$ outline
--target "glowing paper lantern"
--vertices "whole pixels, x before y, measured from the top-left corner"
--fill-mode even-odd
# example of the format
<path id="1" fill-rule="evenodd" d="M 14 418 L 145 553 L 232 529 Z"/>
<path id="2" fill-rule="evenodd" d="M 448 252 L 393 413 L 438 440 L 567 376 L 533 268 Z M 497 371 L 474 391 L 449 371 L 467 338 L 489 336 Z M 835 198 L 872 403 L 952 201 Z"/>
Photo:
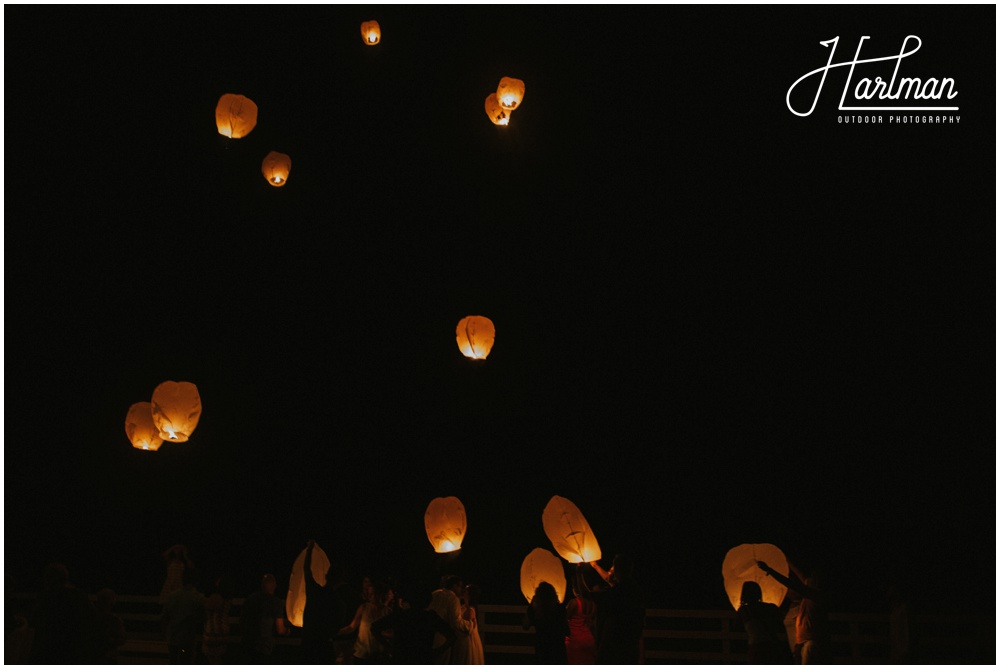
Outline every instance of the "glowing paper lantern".
<path id="1" fill-rule="evenodd" d="M 248 135 L 256 125 L 258 109 L 254 102 L 242 95 L 232 94 L 225 94 L 220 99 L 216 108 L 216 120 L 218 132 L 224 136 L 236 139 Z"/>
<path id="2" fill-rule="evenodd" d="M 542 517 L 544 530 L 556 551 L 561 557 L 571 563 L 587 563 L 601 559 L 601 552 L 597 540 L 583 515 L 573 502 L 559 496 L 553 496 L 545 508 Z"/>
<path id="3" fill-rule="evenodd" d="M 289 156 L 272 150 L 264 159 L 262 163 L 262 173 L 271 185 L 278 187 L 284 186 L 287 181 L 291 167 L 291 160 Z"/>
<path id="4" fill-rule="evenodd" d="M 303 550 L 293 563 L 286 600 L 286 612 L 287 618 L 291 624 L 297 627 L 302 627 L 302 618 L 306 603 L 306 591 L 304 567 L 305 563 L 306 550 Z M 326 554 L 318 545 L 314 545 L 311 558 L 311 572 L 314 580 L 322 586 L 326 585 L 326 575 L 330 566 L 330 562 Z"/>
<path id="5" fill-rule="evenodd" d="M 377 21 L 373 20 L 371 21 L 363 22 L 361 25 L 361 34 L 365 43 L 370 46 L 373 46 L 379 43 L 381 38 L 381 32 L 380 27 Z"/>
<path id="6" fill-rule="evenodd" d="M 156 387 L 152 396 L 152 417 L 162 440 L 174 442 L 186 442 L 198 424 L 202 408 L 199 393 L 194 383 L 166 381 Z"/>
<path id="7" fill-rule="evenodd" d="M 486 359 L 492 348 L 495 338 L 495 329 L 491 319 L 481 316 L 467 316 L 458 323 L 456 330 L 456 337 L 459 349 L 465 357 L 475 359 Z"/>
<path id="8" fill-rule="evenodd" d="M 139 402 L 132 405 L 127 414 L 125 422 L 125 431 L 130 441 L 134 447 L 141 450 L 156 451 L 162 445 L 163 440 L 159 435 L 159 431 L 154 422 L 152 412 L 152 406 L 150 402 Z"/>
<path id="9" fill-rule="evenodd" d="M 561 603 L 565 600 L 567 585 L 563 564 L 559 558 L 549 551 L 542 548 L 535 548 L 524 560 L 521 567 L 520 580 L 522 592 L 530 603 L 537 587 L 543 581 L 553 585 Z"/>
<path id="10" fill-rule="evenodd" d="M 754 581 L 760 585 L 764 602 L 780 606 L 785 596 L 787 588 L 774 579 L 767 576 L 757 565 L 757 561 L 763 561 L 782 574 L 788 575 L 788 563 L 782 551 L 772 544 L 743 544 L 728 551 L 723 562 L 722 571 L 726 592 L 734 609 L 739 609 L 742 586 L 745 581 Z"/>
<path id="11" fill-rule="evenodd" d="M 458 498 L 452 496 L 444 498 L 439 497 L 432 500 L 425 512 L 425 527 L 428 538 L 437 553 L 449 553 L 460 549 L 466 532 L 467 523 L 464 506 Z"/>
<path id="12" fill-rule="evenodd" d="M 523 99 L 525 91 L 525 83 L 521 80 L 509 77 L 503 77 L 498 86 L 496 94 L 498 101 L 503 109 L 511 111 L 515 110 L 521 103 Z"/>
<path id="13" fill-rule="evenodd" d="M 495 125 L 504 126 L 509 124 L 511 112 L 506 110 L 502 107 L 497 99 L 496 93 L 492 93 L 485 99 L 485 110 L 490 119 Z"/>

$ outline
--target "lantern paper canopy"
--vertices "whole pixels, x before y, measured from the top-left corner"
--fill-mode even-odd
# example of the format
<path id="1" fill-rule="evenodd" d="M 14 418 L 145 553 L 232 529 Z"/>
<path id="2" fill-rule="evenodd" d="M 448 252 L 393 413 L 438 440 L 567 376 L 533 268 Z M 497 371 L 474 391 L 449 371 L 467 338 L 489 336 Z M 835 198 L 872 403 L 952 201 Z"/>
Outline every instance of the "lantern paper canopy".
<path id="1" fill-rule="evenodd" d="M 154 422 L 152 412 L 152 406 L 150 402 L 139 402 L 132 405 L 127 414 L 125 422 L 125 431 L 130 441 L 135 448 L 148 451 L 157 451 L 164 441 L 159 435 L 159 431 Z"/>
<path id="2" fill-rule="evenodd" d="M 222 135 L 235 139 L 244 137 L 252 131 L 256 124 L 258 109 L 254 102 L 242 95 L 232 94 L 225 94 L 220 99 L 216 108 L 216 120 L 218 131 Z"/>
<path id="3" fill-rule="evenodd" d="M 734 609 L 739 609 L 743 582 L 754 581 L 760 585 L 764 602 L 780 606 L 784 599 L 787 588 L 775 579 L 766 575 L 757 565 L 757 561 L 763 561 L 779 573 L 788 575 L 788 563 L 782 551 L 772 544 L 743 544 L 728 551 L 723 562 L 722 571 L 725 590 Z"/>
<path id="4" fill-rule="evenodd" d="M 502 108 L 497 98 L 496 93 L 492 93 L 485 99 L 485 110 L 491 121 L 496 125 L 501 126 L 505 126 L 509 124 L 511 112 Z"/>
<path id="5" fill-rule="evenodd" d="M 381 38 L 381 32 L 380 27 L 377 21 L 372 20 L 361 23 L 361 34 L 365 43 L 370 46 L 373 46 L 379 43 Z"/>
<path id="6" fill-rule="evenodd" d="M 456 330 L 456 337 L 459 349 L 465 357 L 475 359 L 486 359 L 492 348 L 495 338 L 495 329 L 491 319 L 481 316 L 467 316 L 458 323 Z"/>
<path id="7" fill-rule="evenodd" d="M 561 603 L 565 600 L 567 588 L 567 582 L 562 561 L 554 554 L 544 548 L 535 548 L 522 562 L 520 577 L 521 590 L 530 604 L 539 583 L 548 581 L 555 589 Z"/>
<path id="8" fill-rule="evenodd" d="M 291 160 L 289 156 L 272 150 L 264 159 L 262 163 L 262 173 L 271 185 L 277 187 L 284 186 L 287 181 L 291 167 Z"/>
<path id="9" fill-rule="evenodd" d="M 523 99 L 525 91 L 525 86 L 522 80 L 509 77 L 503 77 L 500 81 L 496 94 L 498 100 L 502 108 L 509 111 L 515 110 L 521 103 Z"/>
<path id="10" fill-rule="evenodd" d="M 152 413 L 154 422 L 159 431 L 159 435 L 164 441 L 177 442 L 186 442 L 198 424 L 202 408 L 199 393 L 194 383 L 166 381 L 156 387 L 152 396 Z"/>
<path id="11" fill-rule="evenodd" d="M 286 599 L 286 612 L 287 618 L 291 624 L 297 627 L 301 627 L 303 614 L 306 604 L 306 591 L 304 565 L 307 550 L 303 550 L 296 559 L 293 565 L 289 581 L 289 587 Z M 323 587 L 326 583 L 326 575 L 330 566 L 330 562 L 326 554 L 319 546 L 314 544 L 312 552 L 310 570 L 315 581 Z"/>
<path id="12" fill-rule="evenodd" d="M 432 500 L 425 513 L 425 527 L 428 538 L 437 553 L 447 553 L 459 550 L 465 535 L 467 523 L 464 506 L 458 498 L 451 496 Z"/>
<path id="13" fill-rule="evenodd" d="M 561 557 L 571 563 L 587 563 L 601 559 L 601 552 L 597 540 L 583 515 L 573 502 L 559 496 L 553 496 L 545 508 L 542 517 L 544 530 L 556 551 Z"/>

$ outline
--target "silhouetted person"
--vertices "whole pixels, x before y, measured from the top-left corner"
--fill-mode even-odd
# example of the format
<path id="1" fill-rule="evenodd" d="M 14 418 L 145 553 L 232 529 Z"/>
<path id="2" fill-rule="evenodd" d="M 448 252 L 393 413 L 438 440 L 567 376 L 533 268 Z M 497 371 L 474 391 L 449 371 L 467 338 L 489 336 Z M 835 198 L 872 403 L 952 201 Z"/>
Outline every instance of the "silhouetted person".
<path id="1" fill-rule="evenodd" d="M 99 634 L 98 617 L 86 593 L 70 584 L 68 569 L 63 564 L 51 563 L 43 571 L 43 589 L 39 597 L 31 623 L 35 630 L 31 655 L 33 664 L 82 664 L 91 662 L 96 658 Z"/>
<path id="2" fill-rule="evenodd" d="M 566 641 L 567 651 L 567 659 L 569 664 L 595 664 L 597 651 L 595 634 L 596 626 L 596 605 L 592 599 L 584 596 L 585 586 L 582 581 L 583 577 L 582 565 L 578 564 L 575 570 L 572 589 L 573 598 L 568 601 L 566 607 L 567 621 L 569 629 L 569 634 Z"/>
<path id="3" fill-rule="evenodd" d="M 550 583 L 543 581 L 537 585 L 535 592 L 525 614 L 523 629 L 535 628 L 535 664 L 567 664 L 566 638 L 570 634 L 565 609 L 559 601 L 555 588 Z"/>
<path id="4" fill-rule="evenodd" d="M 201 635 L 204 611 L 205 596 L 195 588 L 195 571 L 187 567 L 183 573 L 183 587 L 172 593 L 164 603 L 162 616 L 167 640 L 169 660 L 170 664 L 192 664 L 196 655 L 198 641 Z"/>
<path id="5" fill-rule="evenodd" d="M 789 646 L 781 609 L 776 605 L 762 601 L 762 592 L 759 584 L 753 581 L 745 581 L 742 587 L 740 606 L 737 612 L 737 617 L 743 624 L 748 640 L 748 664 L 792 664 L 793 658 Z"/>
<path id="6" fill-rule="evenodd" d="M 204 604 L 204 620 L 202 646 L 202 654 L 210 664 L 221 664 L 227 651 L 227 638 L 230 633 L 230 611 L 232 603 L 232 592 L 227 578 L 219 577 L 215 582 L 211 591 Z"/>
<path id="7" fill-rule="evenodd" d="M 380 663 L 388 659 L 388 647 L 382 642 L 380 637 L 372 633 L 371 627 L 373 623 L 391 613 L 394 594 L 391 588 L 384 582 L 378 581 L 373 583 L 372 592 L 370 600 L 360 604 L 352 621 L 338 631 L 337 636 L 347 635 L 357 632 L 353 650 L 353 664 Z"/>
<path id="8" fill-rule="evenodd" d="M 175 544 L 162 553 L 166 564 L 166 577 L 160 593 L 160 599 L 161 605 L 174 592 L 182 588 L 184 583 L 183 576 L 185 570 L 194 569 L 194 565 L 189 556 L 187 547 L 182 544 Z"/>
<path id="9" fill-rule="evenodd" d="M 314 579 L 311 568 L 313 549 L 316 543 L 311 539 L 307 545 L 304 566 L 304 579 L 306 595 L 305 607 L 303 611 L 301 654 L 303 664 L 330 664 L 333 660 L 333 652 L 332 639 L 338 628 L 336 623 L 343 619 L 342 603 L 335 594 L 333 580 L 335 576 L 332 562 L 327 574 L 326 585 L 321 585 Z"/>
<path id="10" fill-rule="evenodd" d="M 398 606 L 394 612 L 372 623 L 372 632 L 391 645 L 391 663 L 401 665 L 442 663 L 440 657 L 447 657 L 456 639 L 456 631 L 436 613 L 428 608 L 432 597 L 428 591 L 410 586 L 402 590 L 397 599 Z M 436 646 L 436 639 L 440 639 Z"/>
<path id="11" fill-rule="evenodd" d="M 126 635 L 123 618 L 114 613 L 116 597 L 115 592 L 107 587 L 96 592 L 96 611 L 98 618 L 97 664 L 118 664 L 118 649 L 126 640 Z"/>
<path id="12" fill-rule="evenodd" d="M 241 642 L 245 661 L 251 664 L 268 664 L 273 653 L 275 642 L 275 631 L 280 635 L 287 635 L 289 631 L 284 622 L 284 603 L 274 595 L 277 584 L 274 575 L 266 574 L 262 577 L 260 589 L 247 597 L 241 609 L 240 624 Z"/>
<path id="13" fill-rule="evenodd" d="M 441 578 L 441 587 L 431 593 L 431 599 L 427 608 L 436 614 L 455 631 L 456 635 L 468 634 L 472 624 L 462 617 L 461 604 L 460 598 L 464 588 L 461 577 L 450 575 Z M 453 664 L 450 650 L 439 655 L 437 662 L 443 664 Z M 440 646 L 443 642 L 443 638 L 436 638 L 435 644 Z"/>
<path id="14" fill-rule="evenodd" d="M 639 586 L 633 578 L 633 563 L 628 556 L 620 554 L 615 556 L 611 570 L 606 571 L 596 562 L 589 563 L 608 585 L 607 589 L 590 591 L 590 595 L 597 606 L 597 664 L 640 664 L 642 652 L 642 638 L 645 616 L 645 607 Z"/>
<path id="15" fill-rule="evenodd" d="M 816 571 L 806 578 L 795 566 L 789 563 L 791 573 L 787 576 L 778 573 L 763 561 L 758 561 L 757 566 L 771 577 L 797 593 L 802 597 L 796 623 L 796 659 L 802 664 L 824 664 L 830 660 L 830 634 L 827 609 L 828 597 L 822 588 L 821 575 Z"/>

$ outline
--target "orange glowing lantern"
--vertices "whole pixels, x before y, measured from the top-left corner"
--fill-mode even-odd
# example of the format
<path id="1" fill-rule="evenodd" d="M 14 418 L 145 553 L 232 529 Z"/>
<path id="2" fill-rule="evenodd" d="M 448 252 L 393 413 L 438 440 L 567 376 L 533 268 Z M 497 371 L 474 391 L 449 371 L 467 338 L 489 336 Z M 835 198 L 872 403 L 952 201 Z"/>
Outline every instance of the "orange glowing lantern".
<path id="1" fill-rule="evenodd" d="M 199 393 L 194 383 L 166 381 L 156 387 L 152 396 L 152 418 L 162 440 L 173 442 L 186 442 L 198 424 L 202 408 Z"/>
<path id="2" fill-rule="evenodd" d="M 288 179 L 291 167 L 291 160 L 289 156 L 272 150 L 263 160 L 261 169 L 264 176 L 271 185 L 276 187 L 280 187 L 284 186 Z"/>
<path id="3" fill-rule="evenodd" d="M 511 112 L 504 109 L 500 104 L 497 99 L 496 93 L 492 93 L 485 99 L 485 110 L 490 119 L 495 125 L 502 126 L 508 125 L 510 120 Z"/>
<path id="4" fill-rule="evenodd" d="M 483 316 L 467 316 L 458 323 L 456 330 L 456 337 L 459 348 L 464 356 L 474 359 L 486 359 L 492 348 L 495 338 L 495 328 L 491 320 Z"/>
<path id="5" fill-rule="evenodd" d="M 509 111 L 515 110 L 521 103 L 523 99 L 525 91 L 525 83 L 521 80 L 509 77 L 503 77 L 500 81 L 496 93 L 497 98 L 502 108 Z"/>
<path id="6" fill-rule="evenodd" d="M 757 565 L 757 561 L 763 561 L 775 570 L 783 574 L 788 574 L 788 563 L 782 551 L 772 544 L 743 544 L 728 551 L 723 562 L 722 571 L 725 590 L 734 609 L 739 610 L 743 582 L 754 581 L 760 585 L 764 602 L 781 606 L 788 589 L 775 579 L 768 577 Z"/>
<path id="7" fill-rule="evenodd" d="M 572 501 L 558 496 L 553 496 L 545 508 L 542 517 L 544 530 L 559 555 L 570 563 L 587 563 L 601 559 L 601 551 L 597 540 L 584 516 Z"/>
<path id="8" fill-rule="evenodd" d="M 434 498 L 425 511 L 425 527 L 428 538 L 437 553 L 449 553 L 461 549 L 462 544 L 466 531 L 467 524 L 464 506 L 457 497 L 450 496 L 445 498 Z"/>
<path id="9" fill-rule="evenodd" d="M 222 135 L 235 139 L 244 137 L 252 131 L 257 121 L 258 108 L 254 102 L 242 95 L 232 94 L 225 94 L 219 99 L 216 109 L 216 120 L 218 131 Z"/>
<path id="10" fill-rule="evenodd" d="M 301 627 L 306 604 L 305 565 L 306 550 L 303 550 L 296 559 L 293 565 L 289 581 L 289 587 L 286 598 L 286 613 L 288 621 L 294 626 Z M 322 586 L 326 586 L 326 576 L 330 566 L 330 562 L 327 555 L 319 546 L 314 544 L 311 559 L 310 570 L 314 580 Z"/>
<path id="11" fill-rule="evenodd" d="M 132 405 L 127 414 L 125 422 L 125 431 L 130 441 L 135 448 L 148 451 L 157 451 L 164 441 L 159 435 L 159 431 L 154 422 L 152 412 L 152 406 L 150 402 L 139 402 Z"/>
<path id="12" fill-rule="evenodd" d="M 381 32 L 380 27 L 377 21 L 374 20 L 361 23 L 361 34 L 366 45 L 373 46 L 379 43 L 381 38 Z"/>
<path id="13" fill-rule="evenodd" d="M 540 582 L 549 582 L 555 589 L 561 603 L 565 600 L 567 589 L 567 582 L 562 561 L 554 554 L 544 548 L 535 548 L 522 562 L 520 577 L 521 591 L 530 603 Z"/>

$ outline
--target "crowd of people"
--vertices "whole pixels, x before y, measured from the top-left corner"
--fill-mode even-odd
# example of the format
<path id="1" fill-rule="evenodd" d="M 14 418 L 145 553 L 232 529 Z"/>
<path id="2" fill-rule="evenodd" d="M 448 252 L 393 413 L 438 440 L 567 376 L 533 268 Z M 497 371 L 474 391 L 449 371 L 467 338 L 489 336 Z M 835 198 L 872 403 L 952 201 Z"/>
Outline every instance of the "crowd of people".
<path id="1" fill-rule="evenodd" d="M 332 561 L 323 579 L 315 579 L 312 564 L 315 542 L 309 541 L 304 561 L 305 606 L 302 616 L 297 661 L 302 664 L 485 664 L 478 610 L 482 589 L 455 575 L 445 575 L 432 587 L 421 581 L 403 581 L 372 574 L 350 584 L 344 565 Z M 608 571 L 597 562 L 575 566 L 570 595 L 563 602 L 552 583 L 540 582 L 523 616 L 523 630 L 534 630 L 535 664 L 640 664 L 643 657 L 642 643 L 646 605 L 629 555 L 617 555 Z M 164 553 L 168 573 L 160 595 L 162 628 L 171 664 L 270 664 L 274 658 L 276 639 L 291 633 L 284 600 L 276 595 L 279 580 L 272 574 L 263 575 L 258 589 L 246 597 L 239 609 L 237 635 L 231 635 L 233 589 L 224 575 L 213 579 L 204 593 L 198 589 L 198 573 L 184 546 L 176 545 Z M 8 617 L 5 662 L 50 664 L 117 663 L 117 649 L 126 641 L 123 620 L 114 612 L 115 592 L 103 588 L 93 599 L 71 584 L 66 566 L 51 563 L 44 569 L 43 588 L 31 612 Z M 782 606 L 763 602 L 760 585 L 752 580 L 744 583 L 736 618 L 746 631 L 749 664 L 821 664 L 831 660 L 827 598 L 820 573 L 804 574 L 792 564 L 786 575 L 758 561 L 760 570 L 789 589 Z"/>

